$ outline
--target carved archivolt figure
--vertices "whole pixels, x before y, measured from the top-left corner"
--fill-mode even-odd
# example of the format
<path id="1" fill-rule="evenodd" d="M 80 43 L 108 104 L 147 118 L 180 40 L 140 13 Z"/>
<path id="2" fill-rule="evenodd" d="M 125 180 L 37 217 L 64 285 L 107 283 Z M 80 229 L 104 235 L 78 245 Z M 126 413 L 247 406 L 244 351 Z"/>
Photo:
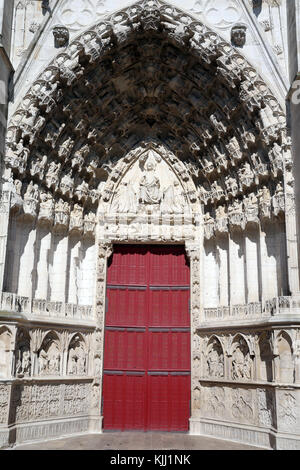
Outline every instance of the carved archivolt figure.
<path id="1" fill-rule="evenodd" d="M 51 194 L 46 192 L 42 192 L 40 195 L 40 205 L 39 218 L 47 218 L 52 217 L 55 203 Z"/>
<path id="2" fill-rule="evenodd" d="M 229 175 L 225 177 L 225 182 L 226 188 L 229 194 L 236 195 L 238 191 L 238 185 L 236 179 Z"/>
<path id="3" fill-rule="evenodd" d="M 30 172 L 32 176 L 39 175 L 40 179 L 43 179 L 44 174 L 46 166 L 47 160 L 47 155 L 44 155 L 44 156 L 36 160 L 33 160 L 31 166 Z"/>
<path id="4" fill-rule="evenodd" d="M 263 186 L 263 188 L 259 190 L 260 201 L 263 203 L 265 203 L 269 204 L 271 199 L 270 190 L 265 186 Z"/>
<path id="5" fill-rule="evenodd" d="M 274 211 L 274 213 L 276 216 L 278 215 L 280 211 L 284 211 L 285 207 L 285 199 L 283 187 L 281 183 L 279 182 L 276 187 L 275 194 L 272 199 Z"/>
<path id="6" fill-rule="evenodd" d="M 225 206 L 221 205 L 216 208 L 216 218 L 219 219 L 227 218 L 227 215 L 225 210 Z"/>
<path id="7" fill-rule="evenodd" d="M 23 183 L 19 180 L 15 180 L 14 182 L 15 190 L 16 194 L 20 196 L 21 196 L 22 184 Z"/>
<path id="8" fill-rule="evenodd" d="M 39 193 L 38 186 L 36 183 L 34 186 L 32 181 L 31 181 L 28 186 L 26 192 L 24 196 L 24 199 L 31 200 L 31 199 L 37 201 L 38 203 L 39 197 Z"/>
<path id="9" fill-rule="evenodd" d="M 79 204 L 75 204 L 72 213 L 71 211 L 70 224 L 70 229 L 73 228 L 81 228 L 83 224 L 83 206 L 82 208 Z"/>

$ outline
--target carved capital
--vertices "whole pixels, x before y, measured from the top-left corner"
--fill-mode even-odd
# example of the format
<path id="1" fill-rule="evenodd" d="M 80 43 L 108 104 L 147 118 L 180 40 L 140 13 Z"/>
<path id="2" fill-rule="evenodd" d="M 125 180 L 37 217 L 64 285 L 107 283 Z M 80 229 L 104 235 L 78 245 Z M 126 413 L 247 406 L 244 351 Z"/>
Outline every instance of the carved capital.
<path id="1" fill-rule="evenodd" d="M 98 251 L 98 255 L 99 259 L 107 259 L 112 255 L 113 251 L 113 244 L 109 242 L 100 242 L 99 245 Z"/>
<path id="2" fill-rule="evenodd" d="M 186 243 L 185 246 L 186 253 L 188 257 L 191 261 L 199 261 L 200 257 L 200 248 L 198 244 L 196 244 Z"/>

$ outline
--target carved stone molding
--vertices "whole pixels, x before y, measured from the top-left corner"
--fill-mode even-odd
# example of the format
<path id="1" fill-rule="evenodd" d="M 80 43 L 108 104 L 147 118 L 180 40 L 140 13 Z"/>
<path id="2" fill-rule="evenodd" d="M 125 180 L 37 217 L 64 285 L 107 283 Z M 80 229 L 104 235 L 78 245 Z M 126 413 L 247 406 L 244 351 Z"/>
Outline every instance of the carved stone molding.
<path id="1" fill-rule="evenodd" d="M 157 0 L 147 5 L 142 1 L 120 11 L 119 15 L 110 16 L 85 32 L 54 58 L 29 89 L 12 118 L 7 132 L 6 167 L 12 170 L 16 188 L 15 207 L 19 207 L 26 192 L 27 178 L 25 174 L 27 166 L 39 189 L 47 187 L 56 203 L 63 197 L 72 209 L 75 203 L 83 207 L 83 219 L 91 212 L 95 213 L 101 196 L 103 201 L 110 200 L 121 168 L 117 164 L 121 158 L 135 158 L 132 148 L 132 130 L 142 129 L 142 134 L 152 134 L 157 140 L 161 128 L 167 137 L 163 139 L 177 160 L 171 163 L 175 172 L 180 173 L 183 184 L 183 191 L 175 185 L 163 198 L 177 200 L 173 207 L 174 214 L 180 212 L 184 197 L 195 204 L 199 197 L 190 182 L 192 176 L 203 181 L 209 179 L 209 193 L 202 192 L 202 182 L 197 189 L 205 199 L 205 204 L 221 204 L 244 193 L 251 192 L 273 173 L 278 183 L 282 177 L 282 158 L 278 149 L 283 143 L 284 114 L 277 101 L 257 73 L 237 51 L 205 26 L 174 7 Z M 133 42 L 139 47 L 140 60 L 145 66 L 127 79 L 127 91 L 109 86 L 111 73 L 105 65 L 108 59 L 115 64 L 114 74 L 121 83 L 134 55 L 131 50 Z M 247 150 L 248 143 L 270 155 L 270 166 L 258 156 L 250 160 Z M 88 87 L 99 102 L 90 104 L 94 111 L 87 113 L 83 105 L 84 97 L 81 93 Z M 33 201 L 24 205 L 29 217 L 38 217 L 39 206 L 35 207 Z M 213 98 L 219 103 L 216 108 L 202 90 L 221 90 Z M 161 61 L 156 60 L 162 53 L 169 69 L 170 80 L 166 81 Z M 244 163 L 246 155 L 249 162 L 242 166 L 243 171 L 234 182 L 231 174 Z M 261 118 L 255 120 L 255 129 L 249 117 L 259 110 Z M 201 96 L 201 105 L 198 111 L 190 104 Z M 96 172 L 104 175 L 97 189 L 95 178 Z M 186 104 L 180 96 L 180 89 L 185 89 L 188 97 Z M 191 57 L 189 71 L 184 66 L 186 53 Z M 106 121 L 100 127 L 97 108 Z M 238 132 L 229 132 L 233 118 Z M 126 213 L 132 208 L 125 205 L 121 210 Z M 275 213 L 279 214 L 278 205 L 274 198 Z M 76 100 L 71 91 L 76 84 Z M 101 184 L 106 181 L 106 188 L 102 192 Z M 112 60 L 117 52 L 120 61 Z M 151 58 L 153 64 L 150 68 L 146 65 Z M 62 223 L 66 230 L 69 226 L 66 221 Z M 65 162 L 69 164 L 67 172 L 64 166 Z M 102 93 L 110 99 L 102 99 Z M 203 62 L 210 66 L 202 68 Z M 87 233 L 91 236 L 90 225 Z"/>

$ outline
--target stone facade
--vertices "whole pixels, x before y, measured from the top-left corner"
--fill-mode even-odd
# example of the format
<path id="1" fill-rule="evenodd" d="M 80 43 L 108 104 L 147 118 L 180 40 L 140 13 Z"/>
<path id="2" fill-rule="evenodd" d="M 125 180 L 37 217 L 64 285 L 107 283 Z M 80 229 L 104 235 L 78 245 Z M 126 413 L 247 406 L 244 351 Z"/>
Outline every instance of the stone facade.
<path id="1" fill-rule="evenodd" d="M 289 46 L 288 21 L 292 14 L 286 1 L 188 0 L 183 11 L 179 2 L 154 0 L 133 2 L 53 0 L 48 2 L 16 1 L 9 21 L 13 35 L 9 56 L 16 71 L 11 101 L 5 103 L 9 116 L 1 175 L 0 274 L 0 442 L 2 447 L 21 442 L 86 432 L 101 432 L 101 403 L 107 262 L 116 243 L 184 244 L 190 262 L 191 282 L 191 342 L 192 348 L 190 433 L 216 436 L 256 445 L 281 449 L 300 449 L 300 298 L 293 151 L 297 145 L 291 137 L 286 106 Z"/>

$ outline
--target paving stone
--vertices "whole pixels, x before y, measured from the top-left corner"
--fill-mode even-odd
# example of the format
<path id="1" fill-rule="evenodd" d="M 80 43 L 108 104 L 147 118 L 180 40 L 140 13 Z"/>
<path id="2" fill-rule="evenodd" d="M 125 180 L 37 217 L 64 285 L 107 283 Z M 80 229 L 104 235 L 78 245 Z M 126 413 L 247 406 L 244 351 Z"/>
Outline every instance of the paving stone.
<path id="1" fill-rule="evenodd" d="M 118 432 L 114 433 L 93 434 L 74 437 L 41 442 L 32 444 L 15 446 L 14 450 L 261 450 L 259 448 L 229 441 L 199 436 L 191 436 L 187 434 L 175 433 L 156 433 L 149 432 L 145 433 L 125 432 L 123 433 Z"/>

